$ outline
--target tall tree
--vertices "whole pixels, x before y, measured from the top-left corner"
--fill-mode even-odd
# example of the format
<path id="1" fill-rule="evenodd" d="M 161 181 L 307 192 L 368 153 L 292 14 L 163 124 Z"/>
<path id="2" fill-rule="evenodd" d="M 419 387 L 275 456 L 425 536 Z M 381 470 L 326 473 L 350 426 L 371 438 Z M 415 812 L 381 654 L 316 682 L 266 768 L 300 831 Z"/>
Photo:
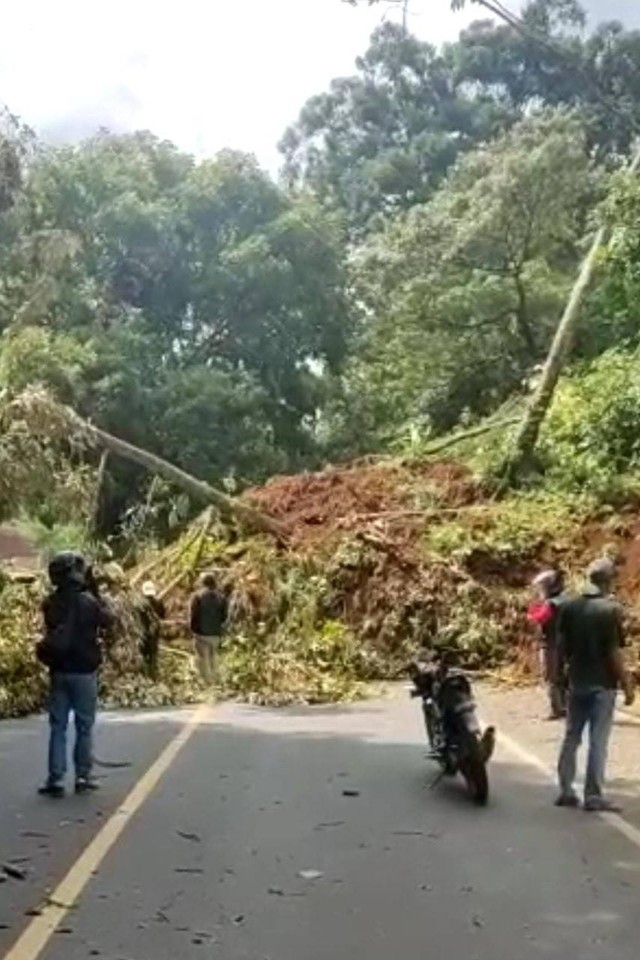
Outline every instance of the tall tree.
<path id="1" fill-rule="evenodd" d="M 519 119 L 544 106 L 566 106 L 579 110 L 584 117 L 590 148 L 613 163 L 627 152 L 640 123 L 640 31 L 625 30 L 618 24 L 605 24 L 590 35 L 584 34 L 585 12 L 577 0 L 530 0 L 518 16 L 510 14 L 504 4 L 476 2 L 478 13 L 492 13 L 492 19 L 481 19 L 462 32 L 458 41 L 437 50 L 411 36 L 400 24 L 385 23 L 374 34 L 368 52 L 357 61 L 355 76 L 335 80 L 328 92 L 310 99 L 281 141 L 285 176 L 292 185 L 307 185 L 325 202 L 343 209 L 355 237 L 379 223 L 382 217 L 427 200 L 461 152 L 494 138 Z"/>
<path id="2" fill-rule="evenodd" d="M 360 350 L 347 381 L 349 409 L 362 418 L 357 433 L 368 429 L 387 439 L 411 421 L 436 430 L 450 429 L 466 411 L 478 415 L 495 409 L 522 381 L 546 352 L 578 258 L 586 211 L 596 195 L 598 176 L 591 166 L 580 121 L 569 113 L 551 111 L 523 121 L 489 147 L 463 157 L 431 202 L 415 208 L 370 243 L 357 262 L 357 292 L 368 313 L 361 333 Z"/>
<path id="3" fill-rule="evenodd" d="M 357 233 L 367 226 L 376 215 L 395 213 L 425 200 L 440 182 L 460 150 L 493 133 L 503 121 L 503 110 L 491 102 L 485 111 L 482 104 L 462 93 L 447 61 L 431 46 L 408 34 L 402 26 L 388 22 L 374 31 L 368 51 L 356 61 L 357 72 L 355 76 L 333 80 L 330 90 L 307 101 L 297 122 L 286 131 L 280 145 L 285 160 L 284 175 L 290 185 L 306 184 L 327 203 L 345 210 L 350 224 Z"/>
<path id="4" fill-rule="evenodd" d="M 350 315 L 345 289 L 344 251 L 339 223 L 309 198 L 293 199 L 277 187 L 249 156 L 228 152 L 199 165 L 172 145 L 145 134 L 120 137 L 102 134 L 76 147 L 39 150 L 30 165 L 22 192 L 7 217 L 8 240 L 0 249 L 0 326 L 6 330 L 3 384 L 14 390 L 28 382 L 45 382 L 97 424 L 139 446 L 162 453 L 197 474 L 219 480 L 230 473 L 245 481 L 259 479 L 274 470 L 297 466 L 313 458 L 313 426 L 327 374 L 339 371 L 349 337 Z M 122 492 L 130 497 L 132 486 L 128 476 Z"/>
<path id="5" fill-rule="evenodd" d="M 532 464 L 542 424 L 550 408 L 554 393 L 565 363 L 574 341 L 585 296 L 593 279 L 598 262 L 601 258 L 607 235 L 607 224 L 602 224 L 597 231 L 587 255 L 584 260 L 557 328 L 536 390 L 529 403 L 515 436 L 506 467 L 512 479 L 529 469 Z M 640 147 L 636 152 L 629 169 L 629 176 L 633 178 L 640 166 Z M 618 231 L 618 241 L 623 230 Z"/>

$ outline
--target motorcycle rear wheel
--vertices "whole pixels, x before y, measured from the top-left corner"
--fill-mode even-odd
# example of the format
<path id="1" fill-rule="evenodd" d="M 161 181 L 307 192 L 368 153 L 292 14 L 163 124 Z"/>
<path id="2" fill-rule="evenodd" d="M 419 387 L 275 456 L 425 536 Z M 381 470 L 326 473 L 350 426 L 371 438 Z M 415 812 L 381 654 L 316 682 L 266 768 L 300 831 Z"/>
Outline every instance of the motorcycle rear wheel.
<path id="1" fill-rule="evenodd" d="M 487 768 L 479 741 L 475 741 L 473 747 L 460 767 L 460 771 L 465 780 L 472 799 L 476 806 L 486 806 L 489 798 L 489 782 Z"/>

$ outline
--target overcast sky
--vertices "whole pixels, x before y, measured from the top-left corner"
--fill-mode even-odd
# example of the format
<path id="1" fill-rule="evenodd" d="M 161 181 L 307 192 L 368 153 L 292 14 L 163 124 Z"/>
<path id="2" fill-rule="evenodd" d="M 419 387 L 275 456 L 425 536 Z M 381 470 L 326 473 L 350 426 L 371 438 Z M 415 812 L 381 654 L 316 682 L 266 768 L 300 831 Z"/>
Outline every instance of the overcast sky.
<path id="1" fill-rule="evenodd" d="M 43 135 L 56 140 L 78 139 L 102 125 L 118 131 L 146 128 L 203 157 L 227 146 L 253 152 L 272 170 L 277 164 L 276 144 L 285 127 L 293 120 L 307 97 L 324 89 L 332 77 L 352 72 L 354 58 L 366 48 L 368 36 L 381 17 L 382 7 L 354 9 L 337 0 L 164 0 L 115 0 L 99 5 L 88 0 L 25 0 L 4 5 L 0 41 L 0 99 Z M 454 38 L 472 14 L 451 14 L 448 0 L 414 0 L 410 26 L 418 35 L 435 43 Z M 640 23 L 640 0 L 588 0 L 587 4 L 601 19 L 619 16 Z"/>

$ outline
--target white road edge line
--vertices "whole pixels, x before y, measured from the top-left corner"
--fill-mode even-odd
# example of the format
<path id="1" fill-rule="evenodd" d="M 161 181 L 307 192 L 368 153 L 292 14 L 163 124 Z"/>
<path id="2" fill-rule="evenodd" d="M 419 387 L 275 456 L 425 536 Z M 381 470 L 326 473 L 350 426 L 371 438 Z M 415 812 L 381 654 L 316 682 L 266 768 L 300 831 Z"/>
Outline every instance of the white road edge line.
<path id="1" fill-rule="evenodd" d="M 502 744 L 511 755 L 522 763 L 536 769 L 552 782 L 555 782 L 555 771 L 545 763 L 542 759 L 508 735 L 502 732 L 497 727 L 497 734 L 498 744 Z M 601 812 L 596 815 L 621 834 L 640 850 L 640 830 L 633 826 L 620 815 L 615 813 Z"/>

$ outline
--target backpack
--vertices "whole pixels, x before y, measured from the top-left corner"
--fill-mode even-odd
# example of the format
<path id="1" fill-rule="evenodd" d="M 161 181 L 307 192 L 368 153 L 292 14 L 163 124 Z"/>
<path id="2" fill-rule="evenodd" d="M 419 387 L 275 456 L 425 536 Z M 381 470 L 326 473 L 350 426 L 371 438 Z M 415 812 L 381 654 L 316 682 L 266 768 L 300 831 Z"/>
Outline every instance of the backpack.
<path id="1" fill-rule="evenodd" d="M 46 629 L 44 636 L 38 643 L 36 647 L 36 656 L 40 663 L 52 670 L 70 651 L 73 641 L 76 627 L 77 615 L 77 604 L 75 597 L 70 604 L 65 616 L 55 627 Z"/>

